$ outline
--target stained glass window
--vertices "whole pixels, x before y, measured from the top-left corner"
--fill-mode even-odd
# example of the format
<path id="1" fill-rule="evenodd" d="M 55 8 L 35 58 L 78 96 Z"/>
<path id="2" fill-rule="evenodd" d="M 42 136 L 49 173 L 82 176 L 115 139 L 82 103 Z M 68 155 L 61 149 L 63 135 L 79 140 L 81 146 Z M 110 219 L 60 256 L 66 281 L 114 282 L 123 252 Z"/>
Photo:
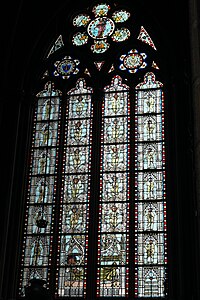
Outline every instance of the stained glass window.
<path id="1" fill-rule="evenodd" d="M 112 80 L 111 85 L 104 88 L 105 96 L 103 104 L 102 130 L 101 167 L 100 171 L 101 175 L 100 184 L 101 189 L 100 193 L 99 212 L 100 218 L 98 240 L 98 254 L 97 295 L 104 296 L 126 296 L 128 292 L 127 289 L 128 276 L 129 238 L 129 202 L 129 157 L 130 139 L 129 135 L 130 101 L 128 92 L 130 88 L 126 85 L 122 84 L 122 80 L 119 76 L 115 76 Z"/>
<path id="2" fill-rule="evenodd" d="M 61 209 L 59 234 L 58 271 L 58 296 L 84 296 L 85 283 L 87 270 L 87 252 L 88 234 L 90 187 L 91 152 L 92 122 L 92 105 L 91 101 L 92 89 L 87 87 L 84 78 L 77 81 L 76 87 L 68 92 L 68 102 L 66 114 L 67 120 L 65 130 L 64 155 L 63 160 L 62 191 L 61 202 L 60 211 Z"/>
<path id="3" fill-rule="evenodd" d="M 111 297 L 134 299 L 167 298 L 167 201 L 165 154 L 165 115 L 164 96 L 161 70 L 152 56 L 152 48 L 156 50 L 152 40 L 144 27 L 130 28 L 128 21 L 133 21 L 132 12 L 117 6 L 113 7 L 105 3 L 99 3 L 84 11 L 76 13 L 71 20 L 74 30 L 64 44 L 62 39 L 63 53 L 54 53 L 54 61 L 51 57 L 45 64 L 42 80 L 46 85 L 36 93 L 34 105 L 32 129 L 32 140 L 28 162 L 28 180 L 26 196 L 24 232 L 22 247 L 19 293 L 21 297 L 25 296 L 26 288 L 33 278 L 45 280 L 54 297 L 73 298 L 72 297 L 93 299 Z M 116 42 L 126 42 L 125 47 L 115 48 Z M 61 41 L 57 39 L 58 47 Z M 50 53 L 56 52 L 56 47 Z M 137 49 L 133 48 L 135 42 Z"/>
<path id="4" fill-rule="evenodd" d="M 165 286 L 167 258 L 166 215 L 166 199 L 165 166 L 165 148 L 164 125 L 163 119 L 164 117 L 164 97 L 162 89 L 163 84 L 155 80 L 154 73 L 150 72 L 145 75 L 144 81 L 136 86 L 135 125 L 135 210 L 136 217 L 135 220 L 135 276 L 136 282 L 135 295 L 138 297 L 165 297 Z"/>
<path id="5" fill-rule="evenodd" d="M 27 285 L 30 279 L 37 278 L 49 281 L 49 272 L 51 264 L 51 257 L 53 238 L 55 200 L 57 189 L 57 169 L 58 153 L 60 138 L 61 91 L 55 90 L 52 82 L 46 82 L 45 89 L 36 95 L 36 99 L 34 112 L 33 131 L 32 144 L 30 156 L 29 176 L 26 211 L 25 218 L 25 234 L 22 249 L 22 256 L 20 282 L 20 294 L 24 295 L 24 289 Z"/>

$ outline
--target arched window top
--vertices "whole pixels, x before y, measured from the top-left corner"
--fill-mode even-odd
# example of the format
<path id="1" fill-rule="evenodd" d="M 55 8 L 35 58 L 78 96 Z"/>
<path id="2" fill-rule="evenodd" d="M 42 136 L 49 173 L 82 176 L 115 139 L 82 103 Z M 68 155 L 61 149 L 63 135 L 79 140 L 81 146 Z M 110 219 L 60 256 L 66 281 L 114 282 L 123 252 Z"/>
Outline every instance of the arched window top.
<path id="1" fill-rule="evenodd" d="M 57 96 L 61 96 L 62 94 L 62 92 L 58 90 L 53 89 L 55 88 L 55 87 L 54 83 L 49 81 L 49 82 L 46 83 L 44 87 L 44 90 L 40 92 L 35 96 L 40 97 L 44 97 Z"/>
<path id="2" fill-rule="evenodd" d="M 93 89 L 89 87 L 86 86 L 86 82 L 85 79 L 81 78 L 79 79 L 78 79 L 76 83 L 76 87 L 72 89 L 68 92 L 69 95 L 78 94 L 91 94 L 93 91 Z"/>
<path id="3" fill-rule="evenodd" d="M 105 87 L 104 90 L 106 92 L 116 91 L 129 90 L 129 86 L 125 85 L 127 84 L 122 84 L 122 78 L 119 76 L 115 76 L 112 78 L 111 85 Z"/>
<path id="4" fill-rule="evenodd" d="M 163 87 L 163 84 L 160 82 L 155 80 L 155 76 L 154 73 L 150 72 L 149 72 L 145 75 L 144 80 L 145 81 L 141 83 L 136 86 L 136 89 L 141 89 L 158 88 Z"/>

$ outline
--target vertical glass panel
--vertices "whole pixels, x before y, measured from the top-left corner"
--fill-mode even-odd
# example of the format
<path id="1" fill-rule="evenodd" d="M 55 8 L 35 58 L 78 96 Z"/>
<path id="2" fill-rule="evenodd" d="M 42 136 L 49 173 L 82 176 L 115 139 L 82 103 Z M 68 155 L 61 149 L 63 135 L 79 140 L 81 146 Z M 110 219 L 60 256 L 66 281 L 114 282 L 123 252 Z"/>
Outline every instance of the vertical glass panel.
<path id="1" fill-rule="evenodd" d="M 91 101 L 92 89 L 87 87 L 84 79 L 79 79 L 76 84 L 76 87 L 68 92 L 66 111 L 65 138 L 64 145 L 63 170 L 62 177 L 62 189 L 60 205 L 59 239 L 58 246 L 58 251 L 57 286 L 57 295 L 67 297 L 72 296 L 81 297 L 85 296 L 86 288 L 87 260 L 88 238 L 89 207 L 90 195 L 90 178 L 91 156 L 92 123 L 93 109 Z"/>
<path id="2" fill-rule="evenodd" d="M 129 136 L 129 98 L 128 93 L 129 87 L 123 84 L 120 76 L 115 76 L 112 80 L 111 85 L 104 88 L 105 95 L 103 103 L 102 127 L 101 140 L 101 162 L 100 185 L 99 220 L 98 247 L 97 293 L 97 296 L 109 297 L 115 296 L 122 297 L 127 295 L 128 289 L 128 274 L 129 270 L 128 265 L 129 243 L 129 152 L 130 143 Z"/>
<path id="3" fill-rule="evenodd" d="M 53 83 L 48 82 L 45 86 L 44 90 L 37 94 L 37 98 L 35 103 L 33 127 L 31 152 L 31 156 L 29 168 L 29 176 L 27 194 L 25 220 L 24 236 L 22 254 L 20 284 L 20 295 L 24 296 L 25 288 L 29 283 L 29 279 L 37 278 L 47 280 L 47 287 L 49 283 L 49 269 L 51 264 L 52 238 L 54 222 L 55 197 L 57 186 L 57 167 L 58 151 L 60 132 L 60 100 L 61 92 L 54 89 Z"/>
<path id="4" fill-rule="evenodd" d="M 165 296 L 165 292 L 167 260 L 166 214 L 165 160 L 164 114 L 164 100 L 162 88 L 162 83 L 156 81 L 153 73 L 147 73 L 143 82 L 136 87 L 135 126 L 135 220 L 135 297 L 140 298 L 147 297 L 152 298 Z"/>

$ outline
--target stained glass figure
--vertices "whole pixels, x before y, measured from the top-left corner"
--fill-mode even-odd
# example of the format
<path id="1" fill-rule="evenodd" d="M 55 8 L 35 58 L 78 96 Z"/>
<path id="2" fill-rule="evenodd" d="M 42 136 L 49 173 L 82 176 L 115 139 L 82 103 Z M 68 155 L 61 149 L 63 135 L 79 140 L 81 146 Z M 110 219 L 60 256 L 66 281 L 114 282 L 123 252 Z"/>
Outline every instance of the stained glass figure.
<path id="1" fill-rule="evenodd" d="M 68 103 L 66 113 L 64 152 L 62 182 L 61 213 L 59 227 L 58 271 L 57 296 L 76 296 L 83 297 L 85 293 L 87 266 L 88 232 L 89 212 L 90 188 L 90 176 L 91 154 L 90 156 L 92 125 L 92 115 L 93 109 L 91 99 L 93 90 L 86 85 L 85 79 L 79 79 L 76 84 L 76 87 L 68 92 Z"/>
<path id="2" fill-rule="evenodd" d="M 119 67 L 121 70 L 128 70 L 128 72 L 133 73 L 137 72 L 139 70 L 137 69 L 142 69 L 146 67 L 147 65 L 147 64 L 144 60 L 146 59 L 147 55 L 144 53 L 137 53 L 139 52 L 135 49 L 129 51 L 128 54 L 124 54 L 120 56 L 120 61 L 122 61 L 122 65 L 121 63 Z"/>
<path id="3" fill-rule="evenodd" d="M 78 66 L 80 62 L 78 59 L 73 59 L 69 56 L 65 56 L 61 61 L 56 61 L 54 64 L 54 65 L 56 69 L 53 74 L 56 76 L 60 76 L 64 79 L 68 79 L 72 74 L 76 74 L 80 71 L 79 70 L 77 66 Z"/>
<path id="4" fill-rule="evenodd" d="M 90 23 L 88 27 L 88 34 L 94 39 L 104 39 L 111 35 L 112 35 L 113 32 L 115 28 L 114 22 L 110 19 L 106 17 L 99 17 L 90 22 Z"/>
<path id="5" fill-rule="evenodd" d="M 57 160 L 59 144 L 60 109 L 60 102 L 61 92 L 54 89 L 53 83 L 47 82 L 44 90 L 37 94 L 37 99 L 34 110 L 35 111 L 33 129 L 33 136 L 31 152 L 31 160 L 29 172 L 29 183 L 27 195 L 26 210 L 26 214 L 25 221 L 27 225 L 24 234 L 22 265 L 21 269 L 20 292 L 24 297 L 25 288 L 28 284 L 30 279 L 37 278 L 46 280 L 49 285 L 49 275 L 48 271 L 50 267 L 51 263 L 52 240 L 54 220 L 53 217 L 55 206 L 55 196 L 57 187 L 56 183 L 57 173 Z"/>
<path id="6" fill-rule="evenodd" d="M 152 73 L 147 73 L 144 78 L 144 81 L 136 86 L 136 104 L 135 111 L 136 115 L 135 134 L 135 151 L 136 155 L 135 168 L 135 229 L 135 260 L 136 264 L 135 269 L 136 286 L 135 293 L 136 297 L 165 297 L 165 288 L 164 284 L 166 279 L 167 248 L 166 227 L 166 194 L 165 173 L 164 114 L 164 100 L 162 88 L 163 84 L 155 80 L 155 75 Z"/>
<path id="7" fill-rule="evenodd" d="M 47 56 L 47 58 L 52 54 L 58 50 L 59 49 L 63 47 L 64 45 L 62 37 L 62 35 L 60 35 L 56 40 L 54 44 L 50 50 Z"/>
<path id="8" fill-rule="evenodd" d="M 145 43 L 152 47 L 154 50 L 157 50 L 151 38 L 143 26 L 141 26 L 140 32 L 138 38 L 138 40 L 140 40 Z"/>

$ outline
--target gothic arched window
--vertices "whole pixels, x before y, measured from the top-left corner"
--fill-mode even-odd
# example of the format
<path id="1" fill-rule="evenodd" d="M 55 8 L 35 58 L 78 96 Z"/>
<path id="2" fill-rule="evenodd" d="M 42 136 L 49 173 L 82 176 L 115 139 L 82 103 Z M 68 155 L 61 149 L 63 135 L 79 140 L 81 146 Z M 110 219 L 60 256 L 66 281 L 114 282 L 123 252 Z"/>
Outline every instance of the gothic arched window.
<path id="1" fill-rule="evenodd" d="M 165 120 L 163 82 L 162 74 L 157 59 L 159 53 L 147 29 L 141 23 L 135 26 L 131 9 L 102 2 L 73 15 L 66 22 L 65 31 L 58 36 L 46 55 L 44 72 L 35 95 L 33 114 L 32 141 L 30 149 L 26 198 L 24 234 L 22 248 L 19 294 L 23 297 L 31 279 L 42 279 L 46 281 L 46 285 L 56 297 L 87 297 L 91 299 L 98 297 L 161 298 L 167 296 L 167 242 L 165 168 Z"/>

